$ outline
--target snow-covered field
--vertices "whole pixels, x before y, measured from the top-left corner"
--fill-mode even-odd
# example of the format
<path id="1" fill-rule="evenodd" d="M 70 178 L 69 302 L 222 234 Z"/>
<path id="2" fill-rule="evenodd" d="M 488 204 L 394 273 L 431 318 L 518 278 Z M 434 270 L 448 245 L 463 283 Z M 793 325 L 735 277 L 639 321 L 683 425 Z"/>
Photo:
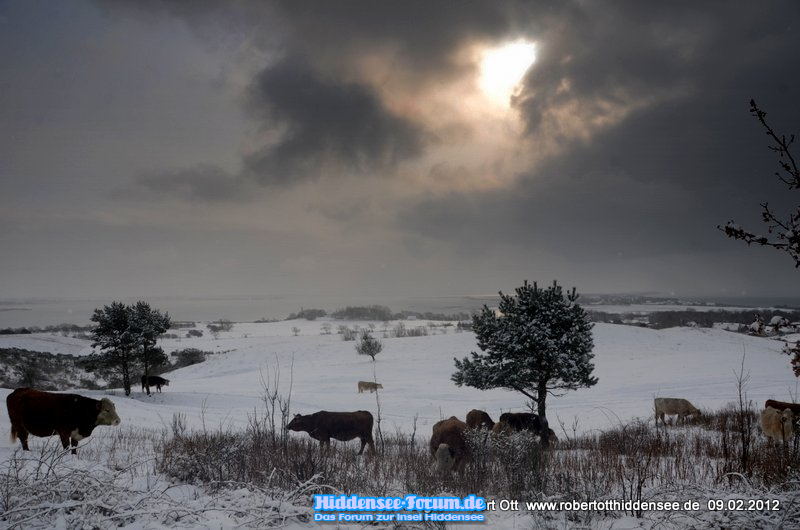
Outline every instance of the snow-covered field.
<path id="1" fill-rule="evenodd" d="M 368 357 L 356 355 L 353 341 L 344 341 L 335 331 L 340 324 L 365 327 L 367 323 L 332 321 L 333 335 L 320 334 L 324 320 L 236 324 L 231 332 L 222 332 L 216 340 L 212 336 L 165 340 L 160 344 L 168 352 L 190 347 L 217 352 L 205 362 L 164 374 L 171 382 L 162 393 L 147 397 L 136 387 L 129 398 L 118 389 L 110 393 L 124 425 L 145 429 L 169 426 L 175 413 L 184 415 L 190 427 L 243 429 L 253 412 L 263 412 L 264 380 L 273 385 L 278 374 L 280 393 L 291 398 L 291 413 L 308 413 L 323 409 L 343 411 L 365 409 L 376 413 L 376 394 L 357 394 L 357 381 L 377 379 L 383 386 L 380 399 L 383 432 L 410 431 L 416 426 L 418 437 L 426 438 L 434 421 L 454 415 L 463 418 L 472 407 L 486 410 L 495 420 L 502 411 L 525 411 L 524 396 L 504 390 L 483 391 L 458 387 L 449 379 L 454 370 L 453 357 L 463 357 L 478 348 L 471 332 L 456 333 L 453 329 L 422 337 L 382 338 L 382 323 L 377 323 L 374 335 L 385 344 L 374 365 Z M 798 395 L 798 380 L 791 372 L 788 357 L 780 353 L 784 342 L 741 335 L 716 329 L 682 328 L 658 330 L 598 323 L 594 329 L 596 386 L 548 399 L 548 418 L 560 436 L 559 420 L 564 422 L 570 435 L 574 424 L 579 432 L 603 429 L 637 417 L 652 418 L 653 397 L 685 397 L 700 408 L 714 409 L 737 399 L 737 373 L 744 369 L 746 395 L 759 407 L 768 398 L 790 401 Z M 0 336 L 0 346 L 79 354 L 89 352 L 87 345 L 62 336 Z M 18 448 L 9 441 L 9 423 L 5 407 L 0 413 L 0 463 L 9 460 Z M 97 444 L 112 436 L 112 427 L 99 427 L 85 444 L 95 439 Z M 234 522 L 215 520 L 208 528 L 232 527 Z M 99 398 L 109 394 L 101 391 L 80 391 L 84 395 Z M 31 438 L 32 450 L 46 443 L 42 438 Z M 0 389 L 0 398 L 4 399 L 11 389 Z M 156 524 L 130 527 L 162 528 Z M 295 337 L 293 327 L 301 329 Z"/>

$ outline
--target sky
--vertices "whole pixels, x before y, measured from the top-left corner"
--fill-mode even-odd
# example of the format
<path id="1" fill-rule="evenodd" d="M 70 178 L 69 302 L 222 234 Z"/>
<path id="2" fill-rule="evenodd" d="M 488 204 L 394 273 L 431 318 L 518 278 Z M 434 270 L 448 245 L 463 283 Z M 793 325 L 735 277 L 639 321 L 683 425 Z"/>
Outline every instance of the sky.
<path id="1" fill-rule="evenodd" d="M 646 293 L 705 297 L 800 296 L 800 274 L 788 254 L 727 239 L 717 227 L 731 221 L 762 233 L 761 202 L 787 214 L 797 208 L 798 196 L 775 178 L 778 162 L 760 125 L 748 112 L 751 97 L 767 112 L 770 125 L 786 135 L 800 131 L 797 67 L 800 56 L 800 5 L 791 1 L 691 2 L 355 1 L 237 2 L 0 0 L 0 298 L 117 298 L 135 296 L 295 296 L 346 297 L 453 296 L 511 291 L 525 280 L 574 286 L 582 293 Z"/>

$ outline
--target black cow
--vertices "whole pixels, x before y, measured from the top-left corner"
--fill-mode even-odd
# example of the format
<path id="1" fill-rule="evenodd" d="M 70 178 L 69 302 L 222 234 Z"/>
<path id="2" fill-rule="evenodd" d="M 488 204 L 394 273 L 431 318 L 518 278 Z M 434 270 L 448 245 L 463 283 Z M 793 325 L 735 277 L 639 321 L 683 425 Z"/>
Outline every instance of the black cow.
<path id="1" fill-rule="evenodd" d="M 342 441 L 348 441 L 358 437 L 362 443 L 358 455 L 362 454 L 366 445 L 370 446 L 370 452 L 374 454 L 375 450 L 372 433 L 373 423 L 373 415 L 369 412 L 364 410 L 352 412 L 335 412 L 321 411 L 308 415 L 297 414 L 287 426 L 287 429 L 302 432 L 307 432 L 312 438 L 320 441 L 320 447 L 326 446 L 330 447 L 330 437 Z"/>
<path id="2" fill-rule="evenodd" d="M 501 414 L 499 420 L 492 431 L 499 432 L 530 431 L 544 439 L 545 441 L 556 442 L 557 438 L 554 431 L 550 430 L 547 419 L 532 413 L 508 413 Z"/>
<path id="3" fill-rule="evenodd" d="M 13 444 L 18 436 L 24 450 L 29 450 L 27 439 L 29 434 L 41 437 L 48 437 L 58 433 L 64 450 L 71 444 L 73 454 L 76 454 L 76 448 L 80 440 L 91 435 L 94 428 L 99 425 L 117 425 L 121 422 L 112 401 L 107 398 L 97 400 L 75 394 L 62 394 L 38 391 L 30 388 L 18 388 L 7 396 L 8 415 L 11 422 L 11 440 Z"/>
<path id="4" fill-rule="evenodd" d="M 150 386 L 155 386 L 157 391 L 157 392 L 161 392 L 161 386 L 169 386 L 169 380 L 158 376 L 152 375 L 148 377 L 142 374 L 141 380 L 142 388 L 142 393 L 147 389 L 147 393 L 150 394 L 149 389 Z"/>

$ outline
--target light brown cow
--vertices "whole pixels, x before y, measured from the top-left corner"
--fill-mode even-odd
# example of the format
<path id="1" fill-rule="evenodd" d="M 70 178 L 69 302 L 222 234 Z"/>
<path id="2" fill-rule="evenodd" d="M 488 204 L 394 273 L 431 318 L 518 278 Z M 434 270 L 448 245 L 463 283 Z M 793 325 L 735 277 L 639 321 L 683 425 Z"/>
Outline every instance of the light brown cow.
<path id="1" fill-rule="evenodd" d="M 358 381 L 358 393 L 363 393 L 364 390 L 369 390 L 371 394 L 375 392 L 379 389 L 383 389 L 382 384 L 373 382 L 363 381 Z"/>
<path id="2" fill-rule="evenodd" d="M 484 428 L 490 430 L 494 427 L 495 423 L 485 411 L 477 409 L 471 409 L 466 416 L 466 423 L 468 427 L 473 429 Z"/>
<path id="3" fill-rule="evenodd" d="M 800 417 L 800 404 L 795 403 L 791 403 L 773 400 L 770 399 L 765 401 L 765 408 L 771 407 L 776 409 L 782 411 L 786 409 L 790 409 L 794 416 Z"/>
<path id="4" fill-rule="evenodd" d="M 793 426 L 794 416 L 790 408 L 782 411 L 769 407 L 762 411 L 760 418 L 761 429 L 763 433 L 768 439 L 770 444 L 775 440 L 785 443 L 791 441 L 793 434 Z"/>
<path id="5" fill-rule="evenodd" d="M 691 415 L 698 417 L 702 413 L 687 400 L 682 398 L 655 398 L 654 402 L 656 422 L 657 425 L 660 418 L 662 422 L 666 426 L 665 415 L 677 415 L 677 420 L 681 422 L 685 422 L 686 416 Z"/>
<path id="6" fill-rule="evenodd" d="M 442 420 L 433 425 L 430 443 L 431 454 L 435 459 L 440 470 L 445 471 L 462 471 L 467 463 L 472 458 L 470 449 L 463 435 L 468 425 L 454 416 L 445 420 Z"/>

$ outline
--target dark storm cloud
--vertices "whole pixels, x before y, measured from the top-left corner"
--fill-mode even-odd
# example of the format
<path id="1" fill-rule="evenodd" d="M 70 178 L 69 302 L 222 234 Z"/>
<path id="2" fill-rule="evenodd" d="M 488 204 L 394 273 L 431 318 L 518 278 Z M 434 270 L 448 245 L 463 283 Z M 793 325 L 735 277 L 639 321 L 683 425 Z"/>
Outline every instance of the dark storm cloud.
<path id="1" fill-rule="evenodd" d="M 787 207 L 792 199 L 772 175 L 776 162 L 759 125 L 748 113 L 750 97 L 760 101 L 782 132 L 795 132 L 800 113 L 792 87 L 798 86 L 800 74 L 788 67 L 800 58 L 800 33 L 791 22 L 799 20 L 800 8 L 797 3 L 775 2 L 770 9 L 744 2 L 724 11 L 707 4 L 688 4 L 680 8 L 638 3 L 626 5 L 573 4 L 554 17 L 543 18 L 540 53 L 516 102 L 532 139 L 553 135 L 553 123 L 547 124 L 548 114 L 558 110 L 593 134 L 583 137 L 555 127 L 555 137 L 562 152 L 530 172 L 524 172 L 512 189 L 449 196 L 420 203 L 401 215 L 401 224 L 421 235 L 454 242 L 463 253 L 500 245 L 546 249 L 581 260 L 724 251 L 737 243 L 727 240 L 715 227 L 731 219 L 746 219 L 758 227 L 759 201 Z M 630 106 L 629 110 L 614 123 L 614 111 Z M 605 119 L 610 122 L 597 127 L 592 121 Z"/>
<path id="2" fill-rule="evenodd" d="M 413 0 L 400 2 L 349 1 L 345 2 L 279 2 L 280 10 L 292 30 L 292 45 L 322 61 L 333 63 L 350 61 L 359 56 L 381 50 L 391 50 L 393 64 L 409 79 L 421 84 L 436 82 L 464 72 L 465 65 L 457 53 L 464 44 L 475 41 L 489 41 L 509 38 L 516 27 L 516 2 L 469 0 L 450 0 L 431 2 L 427 0 Z"/>
<path id="3" fill-rule="evenodd" d="M 252 86 L 249 109 L 267 128 L 280 130 L 282 137 L 275 146 L 270 145 L 246 158 L 246 166 L 255 179 L 265 184 L 290 184 L 298 180 L 316 178 L 324 174 L 373 174 L 390 170 L 403 160 L 416 157 L 423 151 L 425 133 L 419 126 L 388 111 L 369 87 L 354 83 L 345 83 L 332 79 L 327 79 L 310 69 L 304 61 L 296 59 L 284 59 L 276 65 L 261 72 Z"/>

